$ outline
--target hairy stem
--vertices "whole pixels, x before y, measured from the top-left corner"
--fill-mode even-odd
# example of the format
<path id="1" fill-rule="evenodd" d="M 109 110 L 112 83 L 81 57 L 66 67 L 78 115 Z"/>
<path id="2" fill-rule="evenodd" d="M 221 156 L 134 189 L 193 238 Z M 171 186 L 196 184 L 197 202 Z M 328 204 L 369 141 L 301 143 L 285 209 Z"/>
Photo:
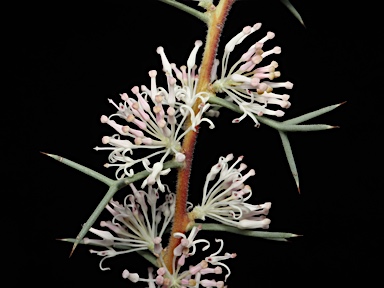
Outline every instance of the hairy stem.
<path id="1" fill-rule="evenodd" d="M 193 154 L 198 132 L 198 127 L 196 127 L 196 131 L 190 131 L 185 137 L 182 147 L 186 156 L 185 166 L 179 169 L 178 174 L 178 180 L 176 190 L 176 199 L 175 214 L 169 243 L 164 257 L 164 261 L 169 271 L 172 271 L 173 251 L 179 243 L 180 239 L 174 238 L 173 234 L 177 232 L 185 233 L 188 227 L 189 221 L 186 209 L 186 205 Z M 235 0 L 221 0 L 216 8 L 208 13 L 208 28 L 203 58 L 200 69 L 199 80 L 197 88 L 197 93 L 205 91 L 208 91 L 212 69 L 222 29 L 229 11 Z M 195 112 L 197 112 L 200 101 L 197 101 L 193 108 Z M 191 121 L 186 124 L 191 126 Z"/>

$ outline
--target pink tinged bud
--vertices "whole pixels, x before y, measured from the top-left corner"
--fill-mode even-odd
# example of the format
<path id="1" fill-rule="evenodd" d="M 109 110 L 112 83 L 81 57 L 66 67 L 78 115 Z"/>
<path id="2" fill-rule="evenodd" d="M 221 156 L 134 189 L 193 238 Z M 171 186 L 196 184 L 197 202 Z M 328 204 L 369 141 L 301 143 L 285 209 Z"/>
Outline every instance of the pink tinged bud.
<path id="1" fill-rule="evenodd" d="M 101 120 L 102 123 L 106 123 L 113 128 L 120 134 L 126 134 L 126 132 L 124 132 L 123 127 L 125 127 L 121 125 L 116 123 L 114 120 L 109 120 L 109 118 L 107 116 L 103 115 L 100 120 Z"/>
<path id="2" fill-rule="evenodd" d="M 260 83 L 257 87 L 257 92 L 258 94 L 262 94 L 267 90 L 269 86 L 265 83 L 263 82 L 264 83 Z"/>
<path id="3" fill-rule="evenodd" d="M 162 132 L 164 136 L 169 137 L 167 138 L 171 137 L 172 133 L 172 131 L 166 126 L 162 128 Z"/>
<path id="4" fill-rule="evenodd" d="M 150 95 L 153 102 L 155 101 L 154 99 L 157 94 L 156 78 L 157 72 L 158 71 L 152 70 L 150 72 L 149 70 L 149 75 L 151 79 L 151 84 Z"/>
<path id="5" fill-rule="evenodd" d="M 110 141 L 110 137 L 106 136 L 105 135 L 102 139 L 102 143 L 104 144 L 108 144 Z"/>
<path id="6" fill-rule="evenodd" d="M 111 144 L 111 145 L 123 148 L 130 148 L 132 147 L 132 143 L 128 140 L 122 140 L 113 138 L 106 136 L 105 135 L 102 139 L 102 143 L 105 144 Z"/>
<path id="7" fill-rule="evenodd" d="M 139 275 L 136 273 L 131 273 L 127 270 L 125 269 L 122 274 L 122 276 L 124 279 L 128 279 L 132 282 L 135 283 L 139 281 Z"/>
<path id="8" fill-rule="evenodd" d="M 260 55 L 256 55 L 251 58 L 252 62 L 256 65 L 260 63 L 262 61 L 263 57 Z"/>
<path id="9" fill-rule="evenodd" d="M 164 52 L 164 48 L 160 46 L 160 47 L 157 48 L 156 52 L 161 56 L 161 60 L 163 65 L 163 70 L 166 74 L 171 75 L 172 75 L 172 69 L 170 64 Z"/>
<path id="10" fill-rule="evenodd" d="M 192 51 L 187 61 L 187 65 L 188 69 L 192 69 L 194 67 L 196 60 L 196 55 L 198 50 L 202 45 L 203 44 L 202 41 L 198 40 L 196 41 L 195 42 L 195 46 Z"/>
<path id="11" fill-rule="evenodd" d="M 128 133 L 128 132 L 133 135 L 137 137 L 144 137 L 144 133 L 140 130 L 134 129 L 129 127 L 129 126 L 125 126 L 122 128 L 124 132 Z"/>
<path id="12" fill-rule="evenodd" d="M 138 86 L 134 86 L 131 90 L 136 96 L 138 98 L 138 102 L 139 102 L 143 110 L 147 111 L 148 112 L 150 111 L 150 107 L 147 101 L 143 98 L 139 92 L 139 88 Z"/>
<path id="13" fill-rule="evenodd" d="M 188 68 L 184 65 L 180 67 L 180 68 L 182 72 L 182 82 L 187 83 L 188 80 L 187 75 L 186 68 Z"/>
<path id="14" fill-rule="evenodd" d="M 284 116 L 285 112 L 281 110 L 277 110 L 275 111 L 268 109 L 264 109 L 264 114 L 269 115 L 273 115 L 277 117 L 281 117 Z"/>
<path id="15" fill-rule="evenodd" d="M 138 126 L 141 130 L 146 130 L 146 123 L 142 121 L 135 118 L 134 120 L 133 118 L 133 123 Z"/>
<path id="16" fill-rule="evenodd" d="M 170 116 L 174 116 L 176 112 L 174 108 L 172 107 L 168 107 L 167 111 L 167 115 Z"/>
<path id="17" fill-rule="evenodd" d="M 135 137 L 134 142 L 136 145 L 141 145 L 142 143 L 142 139 L 140 138 L 136 138 Z"/>
<path id="18" fill-rule="evenodd" d="M 200 272 L 200 274 L 204 275 L 213 273 L 216 274 L 222 274 L 222 268 L 219 266 L 218 266 L 214 268 L 208 268 L 202 269 L 198 272 Z"/>
<path id="19" fill-rule="evenodd" d="M 166 273 L 166 269 L 164 267 L 160 267 L 157 271 L 157 274 L 161 276 L 165 274 Z"/>
<path id="20" fill-rule="evenodd" d="M 254 68 L 256 64 L 252 61 L 247 61 L 247 62 L 241 65 L 239 69 L 240 72 L 250 71 Z"/>
<path id="21" fill-rule="evenodd" d="M 224 282 L 222 281 L 215 282 L 217 281 L 213 280 L 210 280 L 204 279 L 200 281 L 200 284 L 204 287 L 215 287 L 222 288 L 224 286 Z"/>
<path id="22" fill-rule="evenodd" d="M 175 154 L 175 160 L 180 163 L 181 162 L 183 162 L 184 161 L 186 157 L 185 154 L 179 152 Z"/>
<path id="23" fill-rule="evenodd" d="M 167 98 L 168 105 L 173 108 L 176 102 L 175 93 L 175 87 L 177 80 L 175 78 L 171 77 L 167 77 L 168 85 L 168 93 L 169 91 Z"/>
<path id="24" fill-rule="evenodd" d="M 262 43 L 264 43 L 268 40 L 273 39 L 275 37 L 275 33 L 271 32 L 268 32 L 267 35 L 257 42 Z"/>
<path id="25" fill-rule="evenodd" d="M 252 33 L 260 29 L 262 25 L 261 23 L 257 23 L 253 25 L 252 29 Z"/>
<path id="26" fill-rule="evenodd" d="M 242 55 L 241 60 L 244 61 L 249 61 L 253 55 L 254 55 L 256 51 L 256 47 L 254 45 L 253 47 L 251 46 L 247 52 Z"/>
<path id="27" fill-rule="evenodd" d="M 279 46 L 275 46 L 274 48 L 268 51 L 264 52 L 261 56 L 263 58 L 264 58 L 272 54 L 280 54 L 281 52 L 281 48 Z"/>
<path id="28" fill-rule="evenodd" d="M 217 69 L 219 65 L 220 61 L 217 59 L 215 59 L 212 67 L 210 79 L 211 81 L 212 82 L 217 79 Z"/>
<path id="29" fill-rule="evenodd" d="M 160 276 L 157 276 L 155 280 L 157 285 L 162 285 L 164 282 L 164 277 L 163 277 L 159 275 Z"/>
<path id="30" fill-rule="evenodd" d="M 239 168 L 238 169 L 239 173 L 240 172 L 246 169 L 247 167 L 247 165 L 243 163 L 241 163 Z"/>
<path id="31" fill-rule="evenodd" d="M 163 119 L 161 119 L 157 121 L 157 123 L 160 128 L 164 128 L 166 125 L 167 124 L 165 120 Z"/>
<path id="32" fill-rule="evenodd" d="M 124 94 L 120 94 L 121 99 L 125 101 L 128 101 L 129 97 L 128 97 L 127 93 L 122 93 Z"/>
<path id="33" fill-rule="evenodd" d="M 100 224 L 101 227 L 105 227 L 109 228 L 109 229 L 117 234 L 121 234 L 126 232 L 125 230 L 120 227 L 115 225 L 110 221 L 101 221 Z"/>
<path id="34" fill-rule="evenodd" d="M 115 216 L 119 214 L 121 214 L 115 210 L 108 205 L 107 204 L 106 209 L 114 216 Z"/>
<path id="35" fill-rule="evenodd" d="M 106 123 L 110 120 L 109 119 L 107 116 L 103 115 L 102 115 L 100 119 L 101 123 Z"/>
<path id="36" fill-rule="evenodd" d="M 163 168 L 163 164 L 159 162 L 158 162 L 153 165 L 153 166 L 151 174 L 149 175 L 147 179 L 148 179 L 148 185 L 153 185 L 156 181 L 156 179 L 159 175 Z"/>
<path id="37" fill-rule="evenodd" d="M 203 259 L 200 263 L 195 266 L 191 266 L 189 269 L 189 272 L 193 275 L 194 275 L 200 271 L 200 270 L 205 269 L 208 267 L 208 262 L 204 260 Z"/>
<path id="38" fill-rule="evenodd" d="M 156 243 L 154 240 L 154 253 L 158 254 L 159 255 L 163 249 L 161 243 L 160 244 L 161 240 L 161 238 L 159 237 L 156 238 L 160 238 L 160 241 L 159 243 Z"/>
<path id="39" fill-rule="evenodd" d="M 237 227 L 237 228 L 242 229 L 256 229 L 260 228 L 264 229 L 268 229 L 271 221 L 270 219 L 266 218 L 260 221 L 261 220 L 255 220 L 251 218 L 249 219 L 243 219 L 238 222 Z"/>
<path id="40" fill-rule="evenodd" d="M 232 80 L 236 82 L 245 83 L 249 83 L 251 82 L 251 78 L 247 77 L 243 75 L 237 74 L 232 74 L 231 77 Z"/>
<path id="41" fill-rule="evenodd" d="M 176 78 L 181 81 L 182 81 L 182 73 L 177 67 L 174 63 L 171 63 L 171 67 L 175 73 L 176 74 Z"/>
<path id="42" fill-rule="evenodd" d="M 96 229 L 91 227 L 89 231 L 94 234 L 104 239 L 109 240 L 113 240 L 115 238 L 110 232 Z"/>
<path id="43" fill-rule="evenodd" d="M 145 138 L 141 138 L 143 144 L 148 145 L 152 145 L 153 143 L 153 139 L 146 137 Z"/>
<path id="44" fill-rule="evenodd" d="M 182 254 L 179 258 L 177 263 L 179 267 L 180 266 L 183 266 L 185 263 L 185 258 L 186 258 L 185 254 Z"/>
<path id="45" fill-rule="evenodd" d="M 173 253 L 175 256 L 181 256 L 182 254 L 182 252 L 184 248 L 184 246 L 180 243 L 179 245 L 174 248 Z"/>
<path id="46" fill-rule="evenodd" d="M 257 87 L 260 83 L 260 79 L 258 78 L 253 77 L 251 80 L 250 84 L 252 85 L 250 86 Z"/>
<path id="47" fill-rule="evenodd" d="M 233 153 L 228 154 L 225 158 L 226 162 L 232 161 L 234 158 L 234 157 Z M 238 157 L 241 161 L 243 158 L 243 156 Z"/>

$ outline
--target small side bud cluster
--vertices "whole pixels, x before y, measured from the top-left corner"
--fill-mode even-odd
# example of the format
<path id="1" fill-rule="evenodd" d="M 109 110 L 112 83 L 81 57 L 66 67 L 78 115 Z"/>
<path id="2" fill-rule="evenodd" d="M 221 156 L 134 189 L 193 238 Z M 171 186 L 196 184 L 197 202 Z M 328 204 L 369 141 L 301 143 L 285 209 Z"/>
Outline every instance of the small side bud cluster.
<path id="1" fill-rule="evenodd" d="M 282 108 L 289 108 L 291 104 L 288 100 L 290 95 L 284 94 L 277 94 L 272 91 L 276 88 L 292 89 L 293 85 L 291 82 L 271 82 L 276 78 L 280 77 L 280 72 L 276 70 L 278 64 L 275 60 L 263 66 L 258 66 L 265 58 L 273 54 L 281 54 L 281 48 L 277 46 L 267 51 L 263 49 L 266 42 L 276 36 L 273 32 L 268 32 L 266 36 L 262 38 L 250 47 L 232 67 L 227 71 L 229 55 L 234 49 L 236 45 L 240 44 L 243 40 L 254 32 L 260 29 L 262 23 L 258 23 L 251 27 L 247 26 L 226 44 L 222 62 L 221 77 L 214 76 L 213 79 L 217 79 L 212 85 L 213 90 L 217 92 L 222 92 L 226 94 L 226 100 L 233 102 L 238 105 L 243 112 L 242 116 L 233 120 L 234 123 L 238 123 L 247 116 L 251 117 L 257 127 L 259 123 L 254 115 L 260 116 L 265 115 L 273 115 L 279 117 L 284 115 L 283 110 L 272 110 L 266 107 L 270 104 L 278 105 Z"/>
<path id="2" fill-rule="evenodd" d="M 204 220 L 210 218 L 227 225 L 236 227 L 242 229 L 255 229 L 259 228 L 268 229 L 271 221 L 264 215 L 268 215 L 271 204 L 270 201 L 260 205 L 254 205 L 247 203 L 252 194 L 251 186 L 243 184 L 247 179 L 255 174 L 253 168 L 243 175 L 242 173 L 247 167 L 245 163 L 241 163 L 243 156 L 239 157 L 230 167 L 228 163 L 234 159 L 233 154 L 230 154 L 225 157 L 220 157 L 219 162 L 213 166 L 207 176 L 203 191 L 203 196 L 201 205 L 196 206 L 189 214 L 190 218 Z M 234 167 L 240 163 L 239 168 Z M 210 183 L 216 179 L 212 184 Z"/>
<path id="3" fill-rule="evenodd" d="M 127 270 L 123 270 L 122 277 L 135 283 L 139 281 L 146 282 L 149 286 L 154 288 L 189 287 L 212 287 L 223 288 L 231 272 L 228 266 L 222 262 L 225 260 L 237 257 L 235 253 L 224 253 L 224 255 L 219 255 L 223 249 L 224 243 L 222 239 L 216 239 L 220 244 L 219 248 L 216 252 L 211 254 L 207 257 L 193 260 L 194 265 L 187 266 L 187 262 L 190 262 L 190 258 L 198 258 L 197 251 L 197 244 L 203 243 L 206 245 L 200 250 L 205 251 L 210 248 L 210 244 L 208 240 L 204 239 L 196 239 L 197 234 L 201 227 L 193 227 L 188 237 L 182 233 L 176 233 L 172 236 L 180 239 L 180 244 L 173 250 L 173 256 L 174 254 L 172 271 L 169 271 L 161 256 L 159 259 L 160 266 L 154 274 L 152 267 L 148 271 L 148 279 L 142 278 L 136 273 L 131 273 Z M 223 280 L 215 280 L 210 278 L 223 273 L 223 268 L 227 271 Z"/>

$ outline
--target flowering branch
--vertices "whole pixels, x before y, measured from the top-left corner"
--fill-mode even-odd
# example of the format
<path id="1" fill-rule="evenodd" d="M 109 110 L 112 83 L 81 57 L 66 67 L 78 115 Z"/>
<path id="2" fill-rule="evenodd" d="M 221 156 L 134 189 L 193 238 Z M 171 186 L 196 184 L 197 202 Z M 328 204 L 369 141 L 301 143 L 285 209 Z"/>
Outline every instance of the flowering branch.
<path id="1" fill-rule="evenodd" d="M 207 91 L 211 80 L 211 72 L 214 65 L 215 57 L 222 29 L 228 13 L 235 0 L 221 0 L 219 4 L 207 14 L 210 17 L 207 34 L 207 38 L 202 62 L 200 68 L 199 82 L 196 91 L 198 92 Z M 193 153 L 198 131 L 198 126 L 195 131 L 191 131 L 187 133 L 183 142 L 182 148 L 186 155 L 185 161 L 186 165 L 179 170 L 176 194 L 175 219 L 172 228 L 171 235 L 178 233 L 184 233 L 188 227 L 189 221 L 187 214 L 186 207 L 189 181 L 190 177 Z M 165 264 L 168 270 L 172 271 L 173 251 L 179 243 L 180 239 L 173 237 L 171 237 L 164 259 Z M 193 108 L 195 112 L 198 110 L 201 103 L 198 98 Z"/>

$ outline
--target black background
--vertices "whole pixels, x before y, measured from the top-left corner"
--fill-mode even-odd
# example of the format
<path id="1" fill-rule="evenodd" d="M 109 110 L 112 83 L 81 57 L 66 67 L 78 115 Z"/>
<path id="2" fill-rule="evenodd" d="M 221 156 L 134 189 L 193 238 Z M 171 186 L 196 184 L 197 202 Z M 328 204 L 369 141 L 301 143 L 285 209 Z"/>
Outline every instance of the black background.
<path id="1" fill-rule="evenodd" d="M 379 43 L 383 26 L 378 11 L 367 2 L 336 6 L 329 1 L 292 1 L 303 17 L 305 29 L 279 1 L 239 1 L 232 9 L 224 29 L 218 54 L 220 60 L 224 44 L 245 26 L 263 22 L 262 30 L 251 37 L 250 43 L 271 30 L 277 34 L 269 46 L 280 45 L 283 53 L 274 57 L 278 61 L 282 80 L 294 82 L 294 89 L 290 93 L 292 106 L 286 113 L 285 120 L 329 105 L 348 101 L 339 108 L 310 122 L 341 126 L 328 131 L 289 134 L 300 178 L 301 195 L 297 193 L 277 132 L 263 124 L 258 130 L 249 119 L 237 124 L 230 123 L 237 115 L 223 109 L 220 118 L 215 119 L 216 129 L 210 130 L 202 124 L 196 148 L 191 183 L 191 200 L 196 203 L 206 174 L 219 157 L 232 153 L 245 156 L 244 161 L 257 172 L 248 182 L 254 190 L 253 203 L 272 202 L 270 231 L 290 232 L 305 235 L 288 243 L 271 242 L 226 234 L 201 232 L 202 237 L 225 239 L 225 251 L 238 253 L 238 258 L 225 262 L 233 268 L 228 283 L 230 287 L 252 287 L 259 285 L 311 286 L 315 283 L 352 283 L 357 277 L 370 282 L 376 275 L 380 238 L 376 222 L 381 214 L 378 198 L 382 192 L 380 155 L 383 141 L 379 138 L 381 127 L 381 69 L 383 58 Z M 17 186 L 23 188 L 13 203 L 17 203 L 19 220 L 12 231 L 21 243 L 9 266 L 19 271 L 30 271 L 29 283 L 77 287 L 110 285 L 115 287 L 134 286 L 121 278 L 122 269 L 127 269 L 145 276 L 146 264 L 138 255 L 121 256 L 104 262 L 113 269 L 104 273 L 97 268 L 100 257 L 88 253 L 88 247 L 78 247 L 72 258 L 67 259 L 72 245 L 54 239 L 75 236 L 106 191 L 104 185 L 39 153 L 40 151 L 56 154 L 82 164 L 113 178 L 114 171 L 103 168 L 108 154 L 91 149 L 101 143 L 101 137 L 113 133 L 98 120 L 102 114 L 110 115 L 114 110 L 106 98 L 119 100 L 119 93 L 128 92 L 134 85 L 149 84 L 148 70 L 161 70 L 161 63 L 155 47 L 163 46 L 169 60 L 184 65 L 196 39 L 204 40 L 206 30 L 203 24 L 193 17 L 157 1 L 134 1 L 124 3 L 60 4 L 30 4 L 14 9 L 10 44 L 17 57 L 12 59 L 17 82 L 12 92 L 16 95 L 11 114 L 24 122 L 8 135 L 24 146 L 20 163 L 27 173 L 18 171 Z M 249 47 L 245 45 L 238 48 L 238 56 Z M 16 277 L 15 287 L 19 286 L 24 277 Z M 26 182 L 22 176 L 26 174 L 33 180 Z M 170 188 L 176 182 L 169 177 Z"/>

